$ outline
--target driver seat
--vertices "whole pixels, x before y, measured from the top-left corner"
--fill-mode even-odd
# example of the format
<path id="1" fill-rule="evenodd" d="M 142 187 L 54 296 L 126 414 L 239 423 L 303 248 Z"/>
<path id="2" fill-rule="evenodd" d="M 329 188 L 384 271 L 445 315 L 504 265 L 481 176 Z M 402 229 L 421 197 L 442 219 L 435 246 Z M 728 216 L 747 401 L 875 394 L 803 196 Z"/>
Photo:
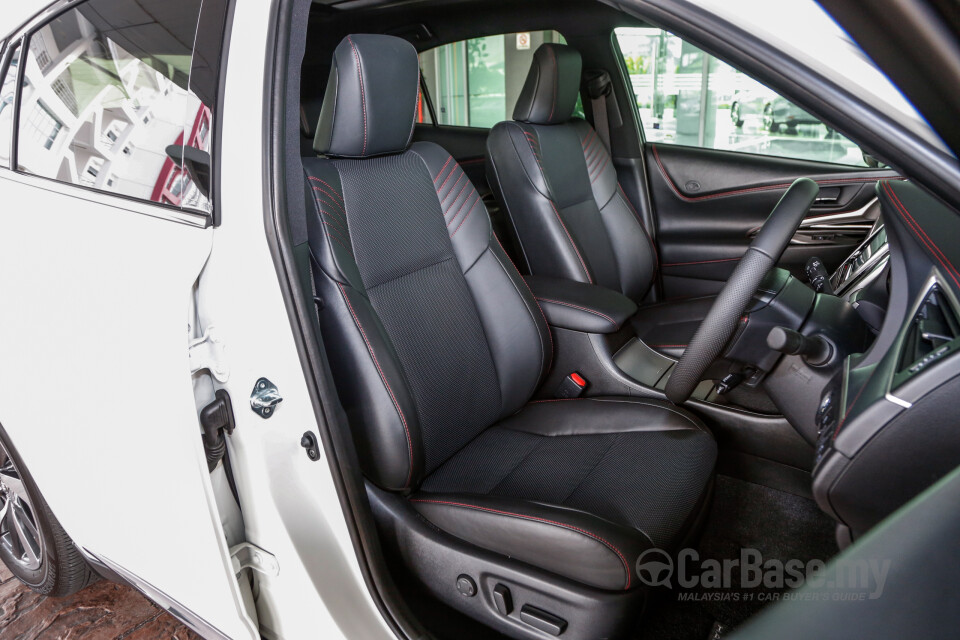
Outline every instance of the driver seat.
<path id="1" fill-rule="evenodd" d="M 510 635 L 530 637 L 518 615 L 493 613 L 491 599 L 464 598 L 456 589 L 469 557 L 476 559 L 482 551 L 536 585 L 543 601 L 568 592 L 599 600 L 604 593 L 636 589 L 640 583 L 634 568 L 640 553 L 653 547 L 672 551 L 690 535 L 707 503 L 717 451 L 715 440 L 699 420 L 684 410 L 653 399 L 615 397 L 529 402 L 551 365 L 552 340 L 542 311 L 496 239 L 482 201 L 456 161 L 437 144 L 410 143 L 419 88 L 417 52 L 407 41 L 384 35 L 350 35 L 337 46 L 313 147 L 321 157 L 304 159 L 308 227 L 321 335 L 371 495 L 390 506 L 393 525 L 380 525 L 394 537 L 406 566 L 440 598 Z M 582 607 L 567 613 L 567 637 L 590 637 L 600 627 L 575 629 L 575 617 L 598 615 Z M 443 560 L 429 554 L 412 530 L 447 550 Z M 616 615 L 626 619 L 632 611 L 625 604 Z"/>
<path id="2" fill-rule="evenodd" d="M 609 152 L 593 127 L 584 120 L 572 118 L 580 88 L 581 54 L 570 46 L 546 43 L 535 50 L 532 65 L 510 121 L 498 123 L 488 135 L 488 181 L 513 228 L 522 255 L 531 275 L 549 276 L 600 285 L 620 292 L 640 305 L 657 276 L 658 260 L 655 244 L 620 185 Z M 643 306 L 631 321 L 638 337 L 649 346 L 674 357 L 680 357 L 714 301 L 714 295 Z"/>

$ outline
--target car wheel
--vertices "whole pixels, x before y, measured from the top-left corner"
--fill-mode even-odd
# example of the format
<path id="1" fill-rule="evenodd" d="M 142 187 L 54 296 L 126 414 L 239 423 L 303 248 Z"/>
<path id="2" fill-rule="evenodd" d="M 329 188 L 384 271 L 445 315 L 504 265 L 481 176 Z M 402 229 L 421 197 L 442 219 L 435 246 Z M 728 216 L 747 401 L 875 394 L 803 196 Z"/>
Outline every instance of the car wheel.
<path id="1" fill-rule="evenodd" d="M 786 130 L 786 134 L 787 133 L 791 135 L 796 135 L 798 130 L 797 125 L 793 124 L 795 125 L 788 125 Z"/>
<path id="2" fill-rule="evenodd" d="M 736 128 L 740 128 L 744 125 L 744 121 L 741 117 L 740 112 L 740 106 L 738 103 L 734 103 L 731 107 L 731 119 L 734 124 Z"/>
<path id="3" fill-rule="evenodd" d="M 7 440 L 6 434 L 0 427 L 0 558 L 14 576 L 37 593 L 50 596 L 65 596 L 76 592 L 95 581 L 97 577 L 51 512 L 30 476 L 24 473 L 22 461 Z"/>

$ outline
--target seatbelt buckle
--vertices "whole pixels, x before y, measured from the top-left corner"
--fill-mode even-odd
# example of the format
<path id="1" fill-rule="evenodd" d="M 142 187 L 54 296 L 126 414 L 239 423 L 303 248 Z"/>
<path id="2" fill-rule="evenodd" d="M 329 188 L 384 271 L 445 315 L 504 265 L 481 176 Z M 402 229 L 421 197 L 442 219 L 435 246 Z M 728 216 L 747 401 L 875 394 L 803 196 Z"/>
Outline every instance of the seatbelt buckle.
<path id="1" fill-rule="evenodd" d="M 573 372 L 564 378 L 558 387 L 555 393 L 555 398 L 560 399 L 576 398 L 583 394 L 587 386 L 587 382 L 578 372 Z"/>

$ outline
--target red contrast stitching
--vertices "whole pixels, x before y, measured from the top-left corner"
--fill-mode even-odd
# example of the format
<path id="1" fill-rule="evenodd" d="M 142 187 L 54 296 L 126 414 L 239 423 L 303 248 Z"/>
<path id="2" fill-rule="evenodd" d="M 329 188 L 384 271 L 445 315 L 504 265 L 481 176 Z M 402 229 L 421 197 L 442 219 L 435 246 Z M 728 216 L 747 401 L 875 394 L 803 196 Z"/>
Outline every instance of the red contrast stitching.
<path id="1" fill-rule="evenodd" d="M 700 261 L 695 261 L 676 263 L 666 263 L 661 266 L 665 267 L 672 267 L 692 265 L 705 264 L 729 262 L 735 261 L 739 261 L 742 259 L 738 257 L 736 258 L 717 259 Z"/>
<path id="2" fill-rule="evenodd" d="M 349 229 L 344 227 L 340 222 L 339 219 L 333 216 L 322 207 L 322 202 L 320 208 L 320 213 L 326 216 L 336 224 L 330 226 L 338 231 L 341 231 L 349 234 Z M 330 224 L 324 220 L 320 220 L 326 224 Z"/>
<path id="3" fill-rule="evenodd" d="M 599 166 L 599 169 L 597 169 L 596 174 L 591 181 L 591 184 L 594 184 L 598 178 L 602 175 L 603 169 L 605 169 L 609 160 L 609 156 L 604 156 L 602 161 Z"/>
<path id="4" fill-rule="evenodd" d="M 722 192 L 700 196 L 687 196 L 681 193 L 667 172 L 659 156 L 656 145 L 651 145 L 657 165 L 668 185 L 675 195 L 682 200 L 689 202 L 694 202 L 748 193 L 784 189 L 789 187 L 792 183 L 781 183 Z M 855 183 L 886 182 L 890 180 L 902 180 L 902 177 L 891 177 L 889 178 L 868 179 L 860 178 L 843 178 L 814 180 L 820 185 Z"/>
<path id="5" fill-rule="evenodd" d="M 340 201 L 342 203 L 344 202 L 342 197 L 333 186 L 321 179 L 317 177 L 313 176 L 308 176 L 308 179 L 319 182 L 327 186 Z"/>
<path id="6" fill-rule="evenodd" d="M 591 127 L 588 133 L 587 137 L 582 140 L 582 144 L 584 151 L 585 155 L 590 149 L 596 141 L 598 137 L 595 130 Z"/>
<path id="7" fill-rule="evenodd" d="M 424 499 L 412 499 L 411 502 L 434 503 L 455 506 L 524 519 L 553 525 L 580 533 L 600 542 L 614 552 L 619 558 L 624 566 L 626 574 L 626 581 L 625 590 L 629 589 L 631 584 L 631 574 L 630 565 L 618 548 L 597 534 L 588 531 L 569 524 L 528 515 L 494 509 L 470 504 L 448 501 Z"/>
<path id="8" fill-rule="evenodd" d="M 339 237 L 332 234 L 329 229 L 326 229 L 326 235 L 330 238 L 335 241 L 343 247 L 347 251 L 352 254 L 352 250 L 342 241 L 341 241 Z M 335 229 L 337 228 L 324 220 L 321 220 L 322 223 L 328 227 Z"/>
<path id="9" fill-rule="evenodd" d="M 452 156 L 449 156 L 446 162 L 438 173 L 434 180 L 434 184 L 436 185 L 445 170 L 449 164 L 453 160 Z"/>
<path id="10" fill-rule="evenodd" d="M 459 164 L 455 164 L 449 173 L 446 178 L 437 190 L 442 191 L 444 187 L 450 178 L 455 173 L 457 168 L 459 168 Z M 463 173 L 462 171 L 461 169 L 461 173 Z M 458 180 L 459 182 L 459 177 Z"/>
<path id="11" fill-rule="evenodd" d="M 326 203 L 315 195 L 314 197 L 317 208 L 321 215 L 320 221 L 324 226 L 325 235 L 330 239 L 336 242 L 353 256 L 353 251 L 348 245 L 350 244 L 348 224 L 346 220 L 334 215 L 325 209 Z M 337 223 L 337 225 L 332 224 L 321 217 L 326 216 L 331 220 Z M 319 191 L 326 192 L 317 187 L 313 187 L 313 191 Z M 340 234 L 347 236 L 341 240 Z M 331 228 L 336 234 L 332 233 Z M 309 175 L 308 178 L 313 178 Z"/>
<path id="12" fill-rule="evenodd" d="M 934 241 L 930 238 L 919 224 L 912 216 L 897 196 L 892 187 L 888 183 L 884 183 L 883 188 L 886 193 L 892 198 L 897 209 L 904 221 L 913 232 L 947 271 L 951 278 L 958 287 L 960 287 L 960 281 L 958 281 L 960 274 L 949 259 L 945 256 Z"/>
<path id="13" fill-rule="evenodd" d="M 470 216 L 472 212 L 481 201 L 481 198 L 478 196 L 474 203 L 463 218 L 460 223 L 456 228 L 450 235 L 451 238 L 456 234 Z M 450 222 L 452 223 L 460 213 L 459 209 L 456 214 L 452 217 Z M 463 205 L 461 205 L 461 210 L 466 203 L 470 198 L 465 199 Z M 449 223 L 447 226 L 449 227 Z"/>
<path id="14" fill-rule="evenodd" d="M 557 218 L 577 256 L 589 284 L 593 284 L 593 281 L 582 257 L 572 237 L 562 219 L 552 199 L 548 198 Z M 539 166 L 546 184 L 546 176 L 536 150 L 534 148 L 534 141 L 531 134 L 521 129 L 527 139 L 529 145 Z"/>
<path id="15" fill-rule="evenodd" d="M 342 283 L 337 283 L 367 347 L 369 353 L 372 358 L 380 376 L 393 402 L 403 424 L 408 446 L 409 464 L 408 475 L 404 486 L 408 487 L 411 481 L 413 466 L 413 451 L 410 433 L 405 417 L 380 365 L 371 344 L 368 339 L 357 315 L 354 310 Z"/>
<path id="16" fill-rule="evenodd" d="M 367 144 L 367 117 L 365 103 L 365 96 L 360 60 L 356 47 L 349 35 L 347 38 L 350 43 L 355 58 L 360 86 L 362 102 L 362 110 L 364 126 L 364 141 L 361 153 L 361 155 L 365 155 L 365 151 Z"/>
<path id="17" fill-rule="evenodd" d="M 465 173 L 461 172 L 461 174 L 457 181 L 452 185 L 448 193 L 443 199 L 440 203 L 442 207 L 453 193 L 456 187 L 465 176 Z M 458 199 L 469 183 L 469 179 L 463 186 L 454 199 L 454 203 Z"/>
<path id="18" fill-rule="evenodd" d="M 334 205 L 338 209 L 345 214 L 344 208 L 340 206 L 333 197 L 333 196 L 321 187 L 315 186 L 311 188 L 315 191 L 320 192 L 324 194 L 330 199 L 330 203 Z"/>
<path id="19" fill-rule="evenodd" d="M 544 298 L 535 296 L 535 299 L 542 302 L 551 303 L 578 309 L 596 315 L 605 319 L 614 325 L 618 324 L 612 318 L 598 311 L 573 304 L 567 302 Z"/>

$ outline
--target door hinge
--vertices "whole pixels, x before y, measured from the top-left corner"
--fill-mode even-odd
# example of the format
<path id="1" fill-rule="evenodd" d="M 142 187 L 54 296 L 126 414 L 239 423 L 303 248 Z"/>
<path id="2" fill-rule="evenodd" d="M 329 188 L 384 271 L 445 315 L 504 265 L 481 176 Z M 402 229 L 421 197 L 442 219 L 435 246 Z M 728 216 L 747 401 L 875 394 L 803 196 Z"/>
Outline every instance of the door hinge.
<path id="1" fill-rule="evenodd" d="M 223 384 L 229 377 L 229 371 L 224 358 L 224 344 L 215 327 L 210 326 L 200 338 L 190 341 L 188 351 L 192 374 L 205 369 L 209 370 L 215 379 Z"/>
<path id="2" fill-rule="evenodd" d="M 237 576 L 245 569 L 252 569 L 268 575 L 279 576 L 279 566 L 276 557 L 268 552 L 248 542 L 242 542 L 230 548 L 231 558 L 234 571 Z"/>

